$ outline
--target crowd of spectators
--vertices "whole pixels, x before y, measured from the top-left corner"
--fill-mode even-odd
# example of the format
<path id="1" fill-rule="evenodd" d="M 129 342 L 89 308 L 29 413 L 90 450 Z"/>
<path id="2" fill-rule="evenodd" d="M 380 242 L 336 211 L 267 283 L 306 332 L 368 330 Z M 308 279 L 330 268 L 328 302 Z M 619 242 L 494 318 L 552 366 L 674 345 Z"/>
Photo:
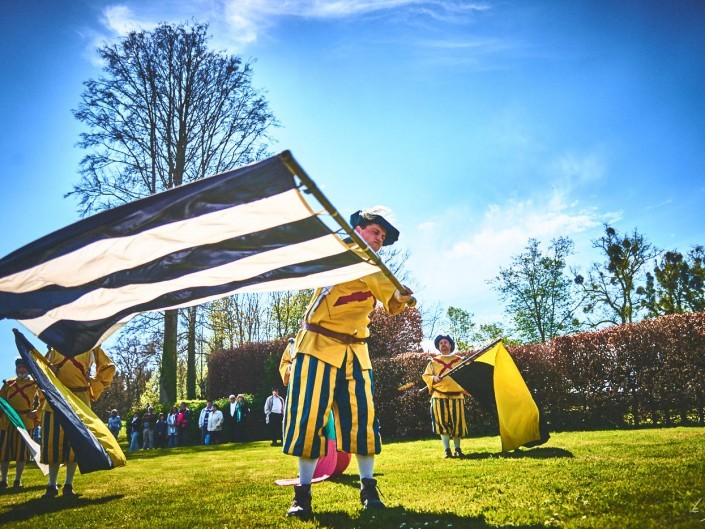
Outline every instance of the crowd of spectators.
<path id="1" fill-rule="evenodd" d="M 205 407 L 201 409 L 196 420 L 186 403 L 182 401 L 179 406 L 172 406 L 168 413 L 156 413 L 151 405 L 147 405 L 142 413 L 135 412 L 130 420 L 125 422 L 128 451 L 173 448 L 198 443 L 205 445 L 214 445 L 226 443 L 240 443 L 248 441 L 248 420 L 250 413 L 250 407 L 243 394 L 236 395 L 232 394 L 221 410 L 212 400 L 208 400 Z M 112 410 L 108 419 L 108 427 L 117 440 L 124 423 L 116 410 Z M 199 435 L 197 439 L 193 439 L 189 432 L 192 421 L 196 421 Z"/>

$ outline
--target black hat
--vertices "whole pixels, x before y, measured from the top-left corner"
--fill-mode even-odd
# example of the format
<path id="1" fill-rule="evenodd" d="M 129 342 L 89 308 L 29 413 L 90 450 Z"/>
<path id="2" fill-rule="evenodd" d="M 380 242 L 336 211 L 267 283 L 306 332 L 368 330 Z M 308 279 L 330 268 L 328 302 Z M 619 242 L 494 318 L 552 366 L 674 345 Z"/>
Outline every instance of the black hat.
<path id="1" fill-rule="evenodd" d="M 23 358 L 19 356 L 15 358 L 15 365 L 16 367 L 20 365 L 24 366 L 26 369 L 27 365 Z"/>
<path id="2" fill-rule="evenodd" d="M 374 208 L 367 210 L 360 210 L 352 214 L 350 218 L 350 224 L 353 229 L 359 225 L 363 228 L 368 225 L 373 223 L 379 225 L 385 229 L 386 234 L 383 246 L 388 246 L 393 244 L 399 239 L 399 231 L 387 220 L 380 214 L 382 212 L 382 208 Z"/>
<path id="3" fill-rule="evenodd" d="M 437 350 L 439 347 L 439 342 L 443 339 L 445 339 L 449 341 L 451 346 L 451 351 L 452 353 L 455 349 L 455 343 L 453 339 L 450 335 L 439 335 L 435 338 L 434 342 L 434 346 L 435 346 Z"/>

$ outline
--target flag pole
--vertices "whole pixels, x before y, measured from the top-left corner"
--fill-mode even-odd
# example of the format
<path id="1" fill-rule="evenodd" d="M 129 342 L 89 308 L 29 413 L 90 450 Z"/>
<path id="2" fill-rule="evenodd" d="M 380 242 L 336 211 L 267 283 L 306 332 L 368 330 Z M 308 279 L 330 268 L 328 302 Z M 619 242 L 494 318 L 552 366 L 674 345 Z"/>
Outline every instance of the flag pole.
<path id="1" fill-rule="evenodd" d="M 401 293 L 407 293 L 406 288 L 387 267 L 376 253 L 366 242 L 342 217 L 337 210 L 293 157 L 289 150 L 285 150 L 278 155 L 279 158 L 289 170 L 292 174 L 297 176 L 306 187 L 307 191 L 311 193 L 333 218 L 337 223 L 346 233 L 362 250 L 368 259 L 374 263 Z M 416 304 L 416 300 L 413 296 L 407 305 L 413 308 Z"/>
<path id="2" fill-rule="evenodd" d="M 501 338 L 496 340 L 476 353 L 474 353 L 466 358 L 458 365 L 451 369 L 440 377 L 441 380 L 463 368 L 463 367 L 472 362 L 477 358 L 483 354 L 491 349 L 500 342 L 503 340 Z M 418 390 L 420 394 L 428 390 L 428 386 L 426 385 Z"/>

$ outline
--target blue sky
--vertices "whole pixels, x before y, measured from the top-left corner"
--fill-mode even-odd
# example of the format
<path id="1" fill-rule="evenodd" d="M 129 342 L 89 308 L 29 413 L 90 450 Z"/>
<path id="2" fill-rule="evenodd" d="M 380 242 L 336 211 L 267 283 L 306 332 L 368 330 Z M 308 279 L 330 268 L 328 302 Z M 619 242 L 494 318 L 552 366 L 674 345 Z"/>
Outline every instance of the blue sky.
<path id="1" fill-rule="evenodd" d="M 589 245 L 607 221 L 623 232 L 636 228 L 659 248 L 684 250 L 705 242 L 705 2 L 700 1 L 656 2 L 561 1 L 353 0 L 337 2 L 318 0 L 53 1 L 1 4 L 0 105 L 0 221 L 4 227 L 0 248 L 2 256 L 78 219 L 76 202 L 62 197 L 78 179 L 78 164 L 83 154 L 75 145 L 82 127 L 70 113 L 78 104 L 83 81 L 101 75 L 95 48 L 133 29 L 193 19 L 209 21 L 213 47 L 254 59 L 254 84 L 263 89 L 282 128 L 275 130 L 273 152 L 289 149 L 342 213 L 377 204 L 391 206 L 402 235 L 399 243 L 412 252 L 407 266 L 419 285 L 421 303 L 459 306 L 474 313 L 479 322 L 505 320 L 495 294 L 485 283 L 534 237 L 546 243 L 556 236 L 570 236 L 576 243 L 575 265 L 586 267 L 596 257 Z M 16 322 L 0 322 L 0 376 L 12 375 L 15 350 L 10 330 Z"/>

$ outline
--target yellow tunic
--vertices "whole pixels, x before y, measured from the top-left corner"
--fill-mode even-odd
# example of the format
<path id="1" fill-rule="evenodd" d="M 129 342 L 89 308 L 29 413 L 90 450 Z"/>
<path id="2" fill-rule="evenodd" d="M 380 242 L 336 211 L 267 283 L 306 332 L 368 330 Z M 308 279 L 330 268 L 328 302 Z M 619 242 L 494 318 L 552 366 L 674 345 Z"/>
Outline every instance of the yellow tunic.
<path id="1" fill-rule="evenodd" d="M 34 380 L 29 377 L 25 379 L 15 378 L 6 380 L 0 391 L 0 397 L 7 401 L 10 405 L 17 413 L 22 420 L 26 429 L 30 432 L 35 426 L 35 419 L 29 415 L 36 411 L 43 403 L 44 399 Z M 0 410 L 0 429 L 3 430 L 10 427 L 11 423 L 8 417 Z"/>
<path id="2" fill-rule="evenodd" d="M 112 381 L 116 368 L 110 359 L 100 347 L 94 349 L 71 358 L 66 357 L 52 348 L 47 355 L 47 361 L 59 380 L 82 401 L 90 407 Z M 57 463 L 75 463 L 75 457 L 72 449 L 59 423 L 58 419 L 52 411 L 50 406 L 45 402 L 42 417 L 42 447 L 41 462 L 46 464 Z M 95 373 L 90 373 L 95 365 Z"/>
<path id="3" fill-rule="evenodd" d="M 52 369 L 63 384 L 89 406 L 101 395 L 104 390 L 112 381 L 116 369 L 114 364 L 102 349 L 99 347 L 71 358 L 66 357 L 53 349 L 49 351 L 46 358 Z M 45 402 L 44 411 L 51 411 L 50 407 Z M 95 372 L 91 373 L 91 367 L 95 365 Z"/>
<path id="4" fill-rule="evenodd" d="M 6 381 L 0 389 L 0 397 L 7 401 L 20 417 L 27 431 L 31 432 L 38 418 L 36 412 L 43 401 L 43 397 L 36 384 L 31 378 L 14 378 Z M 23 462 L 28 460 L 30 455 L 29 449 L 24 439 L 19 433 L 8 417 L 0 410 L 0 462 L 6 463 L 12 461 Z"/>
<path id="5" fill-rule="evenodd" d="M 462 387 L 449 377 L 445 377 L 439 382 L 433 382 L 434 376 L 443 376 L 451 369 L 456 367 L 464 360 L 458 355 L 451 354 L 449 355 L 439 355 L 435 357 L 427 364 L 426 369 L 422 377 L 428 387 L 431 397 L 442 398 L 457 398 L 462 399 L 465 393 Z"/>
<path id="6" fill-rule="evenodd" d="M 350 335 L 360 339 L 369 337 L 369 317 L 377 301 L 381 302 L 387 312 L 397 315 L 405 306 L 395 300 L 394 295 L 396 288 L 381 271 L 363 278 L 316 290 L 309 304 L 303 322 L 314 324 L 334 332 Z M 335 339 L 315 332 L 302 329 L 298 332 L 291 355 L 292 362 L 298 353 L 311 355 L 326 363 L 339 368 L 343 365 L 346 351 L 351 351 L 357 358 L 363 370 L 370 370 L 371 366 L 367 343 L 358 343 L 344 344 Z"/>

